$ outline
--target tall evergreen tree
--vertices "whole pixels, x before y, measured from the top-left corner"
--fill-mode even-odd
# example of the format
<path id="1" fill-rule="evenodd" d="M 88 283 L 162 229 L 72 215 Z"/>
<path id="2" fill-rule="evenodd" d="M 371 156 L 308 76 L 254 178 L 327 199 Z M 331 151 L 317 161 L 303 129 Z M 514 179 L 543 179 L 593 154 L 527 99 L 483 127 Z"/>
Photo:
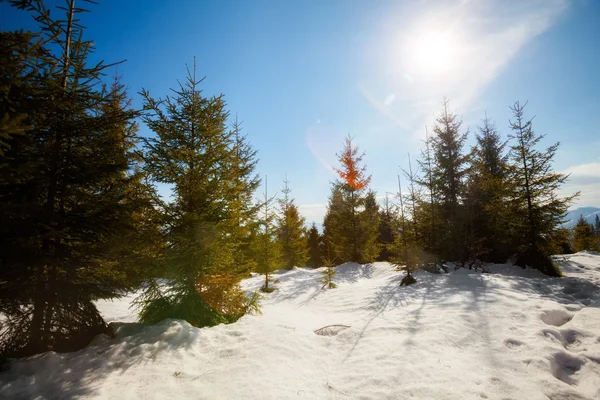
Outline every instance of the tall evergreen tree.
<path id="1" fill-rule="evenodd" d="M 486 115 L 482 125 L 478 127 L 478 132 L 476 136 L 476 144 L 472 150 L 471 165 L 465 205 L 467 209 L 469 232 L 474 238 L 471 242 L 479 240 L 484 243 L 488 253 L 483 258 L 496 262 L 504 262 L 510 255 L 510 249 L 513 245 L 509 241 L 512 224 L 512 214 L 508 208 L 506 198 L 509 189 L 507 157 L 505 153 L 506 142 L 503 142 L 495 126 Z"/>
<path id="2" fill-rule="evenodd" d="M 282 255 L 280 243 L 277 236 L 275 221 L 275 215 L 272 211 L 272 204 L 274 199 L 268 197 L 268 184 L 267 177 L 265 177 L 264 199 L 262 203 L 262 215 L 259 221 L 260 227 L 255 243 L 256 245 L 256 258 L 259 272 L 265 276 L 264 285 L 261 287 L 261 291 L 268 293 L 276 289 L 273 285 L 276 281 L 272 277 L 272 273 L 281 266 L 282 260 L 281 255 Z"/>
<path id="3" fill-rule="evenodd" d="M 235 139 L 232 167 L 235 171 L 232 178 L 223 184 L 231 185 L 234 192 L 231 209 L 233 214 L 230 220 L 232 227 L 230 231 L 232 240 L 237 244 L 238 250 L 234 254 L 236 269 L 239 273 L 247 274 L 256 268 L 256 262 L 252 253 L 252 242 L 255 238 L 259 228 L 256 217 L 260 206 L 254 202 L 253 195 L 260 184 L 259 175 L 255 172 L 257 163 L 257 150 L 252 147 L 248 140 L 247 135 L 242 134 L 242 127 L 236 116 L 232 128 Z"/>
<path id="4" fill-rule="evenodd" d="M 279 209 L 279 214 L 277 217 L 277 225 L 276 230 L 282 253 L 282 260 L 284 268 L 290 269 L 295 266 L 306 266 L 308 259 L 305 223 L 305 219 L 300 215 L 299 210 L 294 201 L 290 196 L 291 189 L 289 187 L 289 183 L 286 178 L 284 182 L 283 197 L 278 199 Z"/>
<path id="5" fill-rule="evenodd" d="M 102 85 L 101 75 L 109 66 L 102 63 L 91 65 L 88 59 L 93 43 L 83 39 L 83 29 L 77 17 L 82 10 L 70 0 L 61 9 L 67 14 L 63 20 L 52 20 L 42 1 L 13 1 L 12 4 L 33 14 L 42 31 L 35 43 L 30 36 L 2 34 L 3 42 L 9 40 L 12 50 L 3 53 L 1 87 L 11 81 L 8 93 L 3 91 L 0 120 L 5 133 L 7 125 L 14 134 L 1 136 L 3 156 L 0 168 L 0 279 L 3 283 L 0 298 L 0 310 L 6 317 L 0 330 L 1 352 L 15 356 L 51 350 L 63 351 L 84 347 L 97 333 L 110 331 L 92 301 L 97 299 L 118 297 L 132 285 L 130 266 L 138 263 L 130 258 L 148 252 L 132 248 L 125 258 L 118 239 L 135 238 L 133 248 L 143 237 L 138 235 L 139 217 L 150 209 L 151 187 L 142 184 L 140 175 L 129 170 L 137 162 L 133 150 L 135 139 L 134 111 L 126 106 L 124 89 L 115 83 L 112 88 Z"/>
<path id="6" fill-rule="evenodd" d="M 146 168 L 156 182 L 172 185 L 172 201 L 162 204 L 167 242 L 162 274 L 169 282 L 168 288 L 153 281 L 139 300 L 141 307 L 140 316 L 143 322 L 154 323 L 166 318 L 182 318 L 196 326 L 204 326 L 234 320 L 245 311 L 245 298 L 238 286 L 237 261 L 248 218 L 247 199 L 252 196 L 256 181 L 253 177 L 254 153 L 241 140 L 238 129 L 227 129 L 228 112 L 222 95 L 207 97 L 202 95 L 194 61 L 194 69 L 188 71 L 188 79 L 175 90 L 173 98 L 155 99 L 146 91 L 142 91 L 145 112 L 143 120 L 156 136 L 144 140 Z"/>
<path id="7" fill-rule="evenodd" d="M 421 151 L 421 158 L 418 162 L 420 170 L 423 171 L 423 176 L 416 182 L 424 189 L 425 195 L 417 203 L 413 212 L 416 217 L 414 220 L 420 233 L 420 239 L 424 248 L 428 255 L 429 262 L 439 261 L 439 242 L 438 238 L 439 234 L 439 223 L 438 219 L 441 214 L 439 208 L 439 200 L 434 173 L 435 164 L 433 150 L 433 138 L 430 136 L 426 126 L 426 136 L 424 141 L 425 149 Z"/>
<path id="8" fill-rule="evenodd" d="M 579 193 L 562 198 L 556 197 L 556 192 L 569 176 L 554 172 L 552 168 L 552 162 L 559 145 L 558 141 L 543 151 L 536 148 L 545 135 L 535 135 L 532 125 L 532 120 L 526 120 L 524 116 L 524 109 L 527 103 L 522 105 L 517 101 L 511 108 L 515 119 L 509 122 L 512 133 L 509 137 L 513 140 L 509 153 L 511 169 L 510 174 L 513 190 L 511 201 L 519 213 L 514 217 L 519 224 L 516 230 L 516 236 L 517 242 L 522 244 L 519 249 L 517 264 L 524 267 L 527 265 L 536 268 L 549 275 L 559 276 L 560 272 L 552 262 L 549 256 L 549 247 L 552 238 L 561 224 L 562 219 L 572 201 Z"/>
<path id="9" fill-rule="evenodd" d="M 600 237 L 600 216 L 598 215 L 595 216 L 594 229 L 596 236 Z"/>
<path id="10" fill-rule="evenodd" d="M 308 260 L 308 266 L 314 268 L 318 268 L 322 266 L 324 258 L 323 253 L 323 245 L 322 236 L 319 232 L 315 223 L 314 222 L 308 232 L 307 242 L 309 259 Z"/>
<path id="11" fill-rule="evenodd" d="M 336 261 L 343 262 L 353 261 L 361 263 L 373 262 L 379 253 L 377 242 L 378 210 L 374 192 L 367 190 L 371 177 L 366 175 L 366 166 L 362 165 L 364 156 L 352 142 L 352 138 L 346 138 L 343 151 L 337 155 L 342 168 L 336 170 L 340 178 L 333 185 L 324 225 L 325 241 L 330 247 Z"/>
<path id="12" fill-rule="evenodd" d="M 389 200 L 386 194 L 383 207 L 379 212 L 379 221 L 378 244 L 381 250 L 377 261 L 389 261 L 391 253 L 391 246 L 395 239 L 395 227 L 396 223 L 395 218 L 395 213 Z"/>
<path id="13" fill-rule="evenodd" d="M 441 210 L 439 217 L 446 228 L 443 232 L 445 236 L 438 239 L 442 240 L 440 256 L 444 259 L 456 261 L 461 258 L 465 234 L 464 217 L 462 206 L 465 193 L 465 186 L 468 169 L 467 161 L 469 156 L 463 153 L 463 147 L 469 132 L 460 133 L 462 124 L 457 115 L 449 110 L 449 101 L 444 99 L 442 113 L 438 116 L 431 142 L 434 159 L 434 167 L 431 173 L 436 192 L 439 197 Z"/>

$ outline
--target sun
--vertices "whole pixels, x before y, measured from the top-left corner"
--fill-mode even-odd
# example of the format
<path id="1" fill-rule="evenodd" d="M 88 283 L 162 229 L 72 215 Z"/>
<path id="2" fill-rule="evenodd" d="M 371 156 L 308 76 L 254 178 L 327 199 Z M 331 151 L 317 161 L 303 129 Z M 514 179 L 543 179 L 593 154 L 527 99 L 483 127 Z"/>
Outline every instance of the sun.
<path id="1" fill-rule="evenodd" d="M 409 71 L 412 75 L 417 75 L 438 76 L 445 75 L 457 67 L 460 60 L 460 45 L 457 39 L 452 33 L 432 30 L 420 33 L 412 36 L 407 39 L 405 43 L 406 54 Z"/>

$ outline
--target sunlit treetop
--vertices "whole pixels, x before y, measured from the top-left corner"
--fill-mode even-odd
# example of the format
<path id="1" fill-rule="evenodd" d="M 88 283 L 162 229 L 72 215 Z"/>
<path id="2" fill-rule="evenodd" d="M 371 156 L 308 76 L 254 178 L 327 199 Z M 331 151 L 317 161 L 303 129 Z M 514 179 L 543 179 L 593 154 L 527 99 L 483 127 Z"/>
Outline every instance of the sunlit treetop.
<path id="1" fill-rule="evenodd" d="M 369 184 L 371 180 L 371 175 L 366 176 L 366 164 L 363 165 L 363 158 L 366 152 L 359 153 L 359 149 L 357 145 L 353 145 L 351 137 L 346 137 L 343 151 L 339 154 L 337 154 L 341 167 L 340 169 L 335 169 L 340 178 L 341 181 L 356 190 L 361 190 L 366 188 Z"/>

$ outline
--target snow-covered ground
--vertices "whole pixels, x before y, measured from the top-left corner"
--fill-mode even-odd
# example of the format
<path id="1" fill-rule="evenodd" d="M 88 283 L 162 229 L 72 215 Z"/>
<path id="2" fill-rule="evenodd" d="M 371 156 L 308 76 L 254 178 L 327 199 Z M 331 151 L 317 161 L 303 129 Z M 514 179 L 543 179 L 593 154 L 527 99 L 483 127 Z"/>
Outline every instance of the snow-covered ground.
<path id="1" fill-rule="evenodd" d="M 345 264 L 337 268 L 338 289 L 320 290 L 320 270 L 296 269 L 278 274 L 279 290 L 265 296 L 261 315 L 244 317 L 234 324 L 198 329 L 182 321 L 169 320 L 155 326 L 137 325 L 135 312 L 128 309 L 132 297 L 97 304 L 106 318 L 117 326 L 117 338 L 100 337 L 83 351 L 67 354 L 50 353 L 13 362 L 9 371 L 0 374 L 0 398 L 32 399 L 107 398 L 122 399 L 347 399 L 600 399 L 600 255 L 582 253 L 557 257 L 567 278 L 547 278 L 534 271 L 506 265 L 491 266 L 492 274 L 482 274 L 461 270 L 440 276 L 417 272 L 418 284 L 399 288 L 401 277 L 387 262 L 370 265 Z M 243 281 L 244 289 L 257 291 L 263 280 L 258 276 Z M 344 325 L 319 330 L 327 325 Z"/>

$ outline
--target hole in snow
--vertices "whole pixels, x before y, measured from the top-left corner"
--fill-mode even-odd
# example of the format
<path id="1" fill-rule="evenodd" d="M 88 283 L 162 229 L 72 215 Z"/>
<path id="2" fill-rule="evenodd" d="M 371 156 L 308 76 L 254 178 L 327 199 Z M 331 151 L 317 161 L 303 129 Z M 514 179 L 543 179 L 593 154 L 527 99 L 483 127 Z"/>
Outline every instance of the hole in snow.
<path id="1" fill-rule="evenodd" d="M 556 310 L 548 310 L 543 312 L 540 317 L 543 322 L 549 325 L 557 326 L 561 326 L 570 321 L 574 317 L 570 313 L 565 310 L 558 309 Z"/>
<path id="2" fill-rule="evenodd" d="M 581 369 L 581 367 L 584 363 L 584 361 L 565 352 L 560 352 L 555 354 L 551 361 L 551 371 L 554 376 L 558 379 L 570 385 L 576 384 L 577 382 L 572 376 Z"/>
<path id="3" fill-rule="evenodd" d="M 351 327 L 346 325 L 341 325 L 337 324 L 339 325 L 329 325 L 318 329 L 314 331 L 315 334 L 323 336 L 334 336 L 336 335 L 341 331 Z"/>
<path id="4" fill-rule="evenodd" d="M 524 343 L 516 339 L 506 339 L 504 343 L 507 348 L 513 350 L 515 350 L 522 346 Z"/>

